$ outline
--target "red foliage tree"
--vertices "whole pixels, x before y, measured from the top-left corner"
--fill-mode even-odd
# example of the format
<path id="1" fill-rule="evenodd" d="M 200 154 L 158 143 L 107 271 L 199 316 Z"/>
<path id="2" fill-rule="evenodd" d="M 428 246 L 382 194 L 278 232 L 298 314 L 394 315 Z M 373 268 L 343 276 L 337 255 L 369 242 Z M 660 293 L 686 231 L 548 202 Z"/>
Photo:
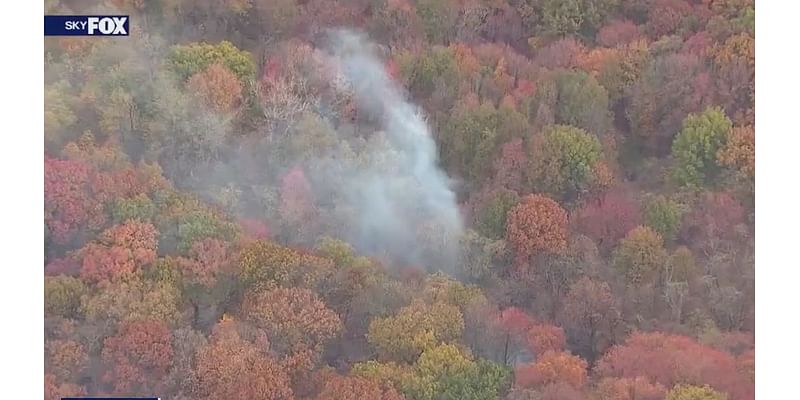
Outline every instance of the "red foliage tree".
<path id="1" fill-rule="evenodd" d="M 80 250 L 82 261 L 80 274 L 83 279 L 94 282 L 106 280 L 111 280 L 130 275 L 143 266 L 151 263 L 156 260 L 157 237 L 158 233 L 153 225 L 136 221 L 129 221 L 123 224 L 112 227 L 102 233 L 96 241 L 88 244 Z"/>
<path id="2" fill-rule="evenodd" d="M 495 177 L 494 184 L 501 186 L 514 191 L 521 192 L 526 178 L 523 172 L 528 164 L 528 157 L 523 142 L 521 138 L 515 138 L 501 147 L 501 152 L 500 157 L 494 162 Z"/>
<path id="3" fill-rule="evenodd" d="M 670 388 L 678 383 L 684 383 L 702 385 L 707 384 L 718 390 L 728 393 L 733 400 L 752 399 L 753 388 L 752 383 L 737 369 L 735 359 L 729 354 L 700 344 L 688 337 L 656 333 L 635 333 L 626 340 L 624 344 L 615 346 L 602 357 L 597 366 L 597 373 L 604 377 L 634 378 L 641 376 Z"/>
<path id="4" fill-rule="evenodd" d="M 219 274 L 228 271 L 232 271 L 233 259 L 227 243 L 218 239 L 209 238 L 195 242 L 189 252 L 188 258 L 182 257 L 178 259 L 178 264 L 182 271 L 184 279 L 188 282 L 195 283 L 209 287 L 213 286 L 216 281 Z"/>
<path id="5" fill-rule="evenodd" d="M 694 248 L 710 250 L 715 240 L 730 240 L 736 238 L 738 234 L 735 228 L 745 222 L 745 210 L 741 203 L 733 195 L 723 192 L 716 193 L 704 193 L 690 212 L 685 215 L 681 227 L 680 238 Z"/>
<path id="6" fill-rule="evenodd" d="M 619 240 L 625 236 L 629 231 L 640 224 L 640 214 L 639 205 L 622 193 L 615 191 L 611 191 L 599 198 L 590 201 L 571 215 L 571 222 L 575 224 L 576 230 L 585 234 L 596 241 L 599 248 L 606 250 L 613 248 Z"/>
<path id="7" fill-rule="evenodd" d="M 116 335 L 105 339 L 102 352 L 102 360 L 107 369 L 103 377 L 103 381 L 111 385 L 117 394 L 152 392 L 156 391 L 171 366 L 173 355 L 171 332 L 164 322 L 153 320 L 132 320 L 122 323 Z"/>
<path id="8" fill-rule="evenodd" d="M 72 235 L 85 228 L 99 228 L 105 221 L 102 204 L 95 199 L 91 197 L 89 190 L 90 179 L 92 171 L 90 167 L 79 161 L 62 160 L 46 157 L 44 166 L 45 172 L 44 190 L 45 208 L 45 223 L 56 243 L 63 244 L 68 243 Z"/>

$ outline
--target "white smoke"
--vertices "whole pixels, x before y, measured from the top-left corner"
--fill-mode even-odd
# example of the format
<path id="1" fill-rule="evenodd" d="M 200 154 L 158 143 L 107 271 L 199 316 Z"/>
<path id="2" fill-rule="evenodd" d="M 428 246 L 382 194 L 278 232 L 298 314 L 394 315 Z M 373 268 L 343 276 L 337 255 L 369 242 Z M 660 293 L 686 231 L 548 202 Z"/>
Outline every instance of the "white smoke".
<path id="1" fill-rule="evenodd" d="M 379 130 L 369 137 L 355 160 L 338 151 L 325 158 L 314 161 L 313 172 L 317 181 L 336 182 L 336 190 L 353 212 L 349 217 L 357 221 L 341 221 L 349 226 L 347 230 L 348 239 L 363 251 L 437 268 L 443 268 L 454 261 L 457 238 L 462 232 L 462 223 L 451 181 L 438 166 L 436 145 L 420 109 L 406 100 L 397 84 L 392 80 L 370 42 L 361 34 L 343 30 L 329 31 L 327 48 L 333 61 L 354 95 L 359 114 L 378 121 Z M 337 132 L 341 139 L 345 134 Z"/>

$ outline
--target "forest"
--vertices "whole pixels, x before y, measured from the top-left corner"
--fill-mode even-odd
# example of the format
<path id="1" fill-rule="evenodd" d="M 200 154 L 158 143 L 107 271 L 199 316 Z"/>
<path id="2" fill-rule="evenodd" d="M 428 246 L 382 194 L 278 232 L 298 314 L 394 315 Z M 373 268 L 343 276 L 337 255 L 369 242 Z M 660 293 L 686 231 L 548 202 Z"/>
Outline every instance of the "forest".
<path id="1" fill-rule="evenodd" d="M 755 398 L 755 225 L 755 0 L 45 0 L 45 15 L 130 15 L 130 37 L 47 37 L 44 42 L 44 399 L 74 396 L 153 396 L 165 399 L 356 400 L 745 400 Z"/>

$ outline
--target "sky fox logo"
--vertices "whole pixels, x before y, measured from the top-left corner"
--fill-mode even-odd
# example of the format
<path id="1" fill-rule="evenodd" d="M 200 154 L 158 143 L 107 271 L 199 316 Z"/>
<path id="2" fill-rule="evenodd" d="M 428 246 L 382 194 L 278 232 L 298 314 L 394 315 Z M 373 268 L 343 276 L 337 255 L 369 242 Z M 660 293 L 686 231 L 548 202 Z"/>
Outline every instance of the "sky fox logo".
<path id="1" fill-rule="evenodd" d="M 113 15 L 115 16 L 45 16 L 45 36 L 129 36 L 129 16 Z"/>

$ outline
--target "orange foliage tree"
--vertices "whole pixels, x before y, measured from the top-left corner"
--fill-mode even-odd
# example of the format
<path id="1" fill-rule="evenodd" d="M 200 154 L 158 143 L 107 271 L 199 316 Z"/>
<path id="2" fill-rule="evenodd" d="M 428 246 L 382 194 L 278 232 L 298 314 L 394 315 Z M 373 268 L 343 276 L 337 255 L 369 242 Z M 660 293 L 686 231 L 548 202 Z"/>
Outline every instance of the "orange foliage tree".
<path id="1" fill-rule="evenodd" d="M 196 358 L 194 395 L 201 399 L 254 399 L 258 398 L 271 399 L 292 399 L 293 395 L 287 374 L 277 361 L 264 351 L 263 346 L 259 346 L 243 339 L 237 330 L 236 323 L 231 319 L 225 318 L 214 327 L 208 344 L 199 350 Z"/>
<path id="2" fill-rule="evenodd" d="M 507 240 L 516 252 L 517 260 L 523 262 L 533 255 L 540 252 L 548 252 L 559 253 L 565 250 L 567 245 L 567 215 L 565 210 L 558 205 L 554 200 L 540 195 L 533 194 L 523 197 L 519 204 L 508 212 L 506 232 Z"/>
<path id="3" fill-rule="evenodd" d="M 548 384 L 561 383 L 565 383 L 577 388 L 583 387 L 587 379 L 587 362 L 579 357 L 563 352 L 548 351 L 539 357 L 535 362 L 517 367 L 515 373 L 516 385 L 522 387 L 540 387 Z"/>
<path id="4" fill-rule="evenodd" d="M 148 392 L 156 391 L 172 364 L 173 353 L 171 332 L 165 323 L 157 320 L 132 320 L 122 323 L 116 335 L 105 339 L 102 352 L 102 360 L 107 369 L 103 377 L 103 381 L 111 385 L 117 394 Z"/>

